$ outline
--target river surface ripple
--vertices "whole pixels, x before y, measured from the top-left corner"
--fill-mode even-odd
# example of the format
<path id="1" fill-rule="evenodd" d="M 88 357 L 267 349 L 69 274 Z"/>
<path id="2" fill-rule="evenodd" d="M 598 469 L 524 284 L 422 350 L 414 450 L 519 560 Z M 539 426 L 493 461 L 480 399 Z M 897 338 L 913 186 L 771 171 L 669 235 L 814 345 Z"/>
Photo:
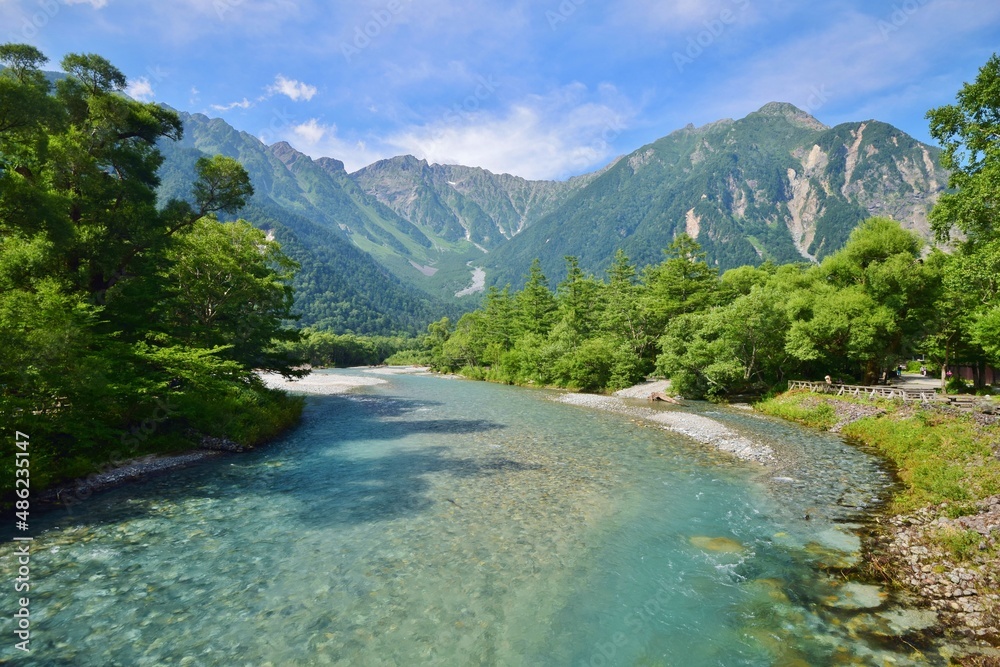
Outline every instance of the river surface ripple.
<path id="1" fill-rule="evenodd" d="M 858 581 L 849 568 L 857 559 L 859 523 L 885 494 L 890 481 L 872 456 L 832 436 L 738 410 L 703 404 L 658 408 L 696 414 L 771 449 L 776 460 L 767 466 L 747 461 L 645 420 L 558 402 L 558 393 L 423 376 L 397 375 L 350 395 L 310 397 L 302 425 L 263 451 L 228 457 L 104 494 L 72 508 L 34 516 L 31 570 L 32 652 L 15 651 L 11 615 L 0 620 L 0 660 L 39 666 L 273 665 L 720 665 L 935 664 L 935 653 L 912 630 L 915 616 L 880 588 Z M 6 580 L 12 582 L 17 566 L 7 550 L 0 566 Z"/>

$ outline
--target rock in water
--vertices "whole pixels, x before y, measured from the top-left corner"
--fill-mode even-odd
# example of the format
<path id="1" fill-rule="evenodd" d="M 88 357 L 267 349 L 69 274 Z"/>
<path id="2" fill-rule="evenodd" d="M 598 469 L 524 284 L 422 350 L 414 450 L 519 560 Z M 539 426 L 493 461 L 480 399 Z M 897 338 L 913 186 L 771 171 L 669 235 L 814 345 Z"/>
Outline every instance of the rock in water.
<path id="1" fill-rule="evenodd" d="M 721 553 L 742 553 L 746 548 L 739 542 L 731 538 L 721 537 L 694 536 L 690 538 L 690 543 L 694 546 L 703 550 Z"/>

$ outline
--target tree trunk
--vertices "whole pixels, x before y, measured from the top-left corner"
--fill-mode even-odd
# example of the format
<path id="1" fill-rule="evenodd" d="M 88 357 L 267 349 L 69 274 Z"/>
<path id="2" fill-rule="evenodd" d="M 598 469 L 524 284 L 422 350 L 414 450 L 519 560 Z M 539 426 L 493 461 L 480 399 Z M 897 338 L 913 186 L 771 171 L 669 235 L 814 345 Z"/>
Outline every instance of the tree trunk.
<path id="1" fill-rule="evenodd" d="M 946 374 L 948 365 L 949 355 L 949 351 L 946 345 L 944 351 L 944 361 L 941 368 L 941 392 L 942 394 L 946 393 L 947 378 Z"/>

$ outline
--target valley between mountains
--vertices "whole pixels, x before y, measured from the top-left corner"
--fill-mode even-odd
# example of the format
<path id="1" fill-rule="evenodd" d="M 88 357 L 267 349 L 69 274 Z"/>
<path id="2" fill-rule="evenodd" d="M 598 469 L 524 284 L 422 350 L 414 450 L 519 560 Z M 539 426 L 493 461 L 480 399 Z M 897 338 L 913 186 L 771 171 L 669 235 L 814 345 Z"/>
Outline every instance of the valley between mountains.
<path id="1" fill-rule="evenodd" d="M 368 333 L 417 332 L 443 312 L 458 313 L 478 306 L 478 295 L 490 285 L 521 287 L 534 258 L 553 283 L 564 277 L 564 255 L 577 256 L 584 271 L 602 275 L 620 248 L 640 267 L 662 261 L 662 251 L 682 231 L 698 241 L 711 265 L 723 270 L 747 264 L 819 261 L 842 247 L 852 230 L 870 215 L 888 216 L 929 239 L 928 213 L 946 186 L 948 173 L 938 163 L 938 150 L 877 119 L 829 127 L 794 105 L 772 102 L 739 120 L 724 119 L 701 127 L 688 126 L 616 159 L 599 171 L 562 181 L 533 181 L 468 166 L 431 164 L 408 155 L 382 160 L 350 174 L 336 158 L 313 159 L 283 141 L 269 146 L 220 120 L 182 112 L 185 133 L 182 142 L 162 142 L 161 198 L 185 197 L 197 158 L 218 153 L 238 159 L 248 171 L 255 193 L 241 216 L 270 232 L 302 267 L 295 282 L 301 325 Z"/>

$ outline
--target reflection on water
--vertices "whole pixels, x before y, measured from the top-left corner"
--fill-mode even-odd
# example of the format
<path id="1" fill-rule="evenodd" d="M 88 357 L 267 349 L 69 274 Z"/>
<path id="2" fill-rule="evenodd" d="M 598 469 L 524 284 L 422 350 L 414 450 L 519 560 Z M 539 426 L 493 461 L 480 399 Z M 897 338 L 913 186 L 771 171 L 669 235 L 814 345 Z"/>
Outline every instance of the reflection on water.
<path id="1" fill-rule="evenodd" d="M 898 641 L 900 615 L 883 591 L 841 575 L 855 562 L 858 540 L 848 525 L 885 490 L 887 479 L 870 457 L 837 439 L 738 411 L 702 405 L 701 413 L 771 445 L 783 463 L 778 470 L 743 464 L 684 438 L 619 416 L 556 403 L 548 392 L 402 375 L 366 394 L 311 398 L 303 426 L 264 452 L 229 457 L 136 487 L 119 489 L 65 512 L 49 513 L 32 547 L 32 653 L 25 658 L 5 642 L 0 656 L 27 665 L 704 665 L 928 664 L 933 657 L 914 657 L 917 636 Z M 8 556 L 1 565 L 8 581 L 15 566 Z M 4 636 L 12 636 L 9 616 L 0 623 Z"/>

